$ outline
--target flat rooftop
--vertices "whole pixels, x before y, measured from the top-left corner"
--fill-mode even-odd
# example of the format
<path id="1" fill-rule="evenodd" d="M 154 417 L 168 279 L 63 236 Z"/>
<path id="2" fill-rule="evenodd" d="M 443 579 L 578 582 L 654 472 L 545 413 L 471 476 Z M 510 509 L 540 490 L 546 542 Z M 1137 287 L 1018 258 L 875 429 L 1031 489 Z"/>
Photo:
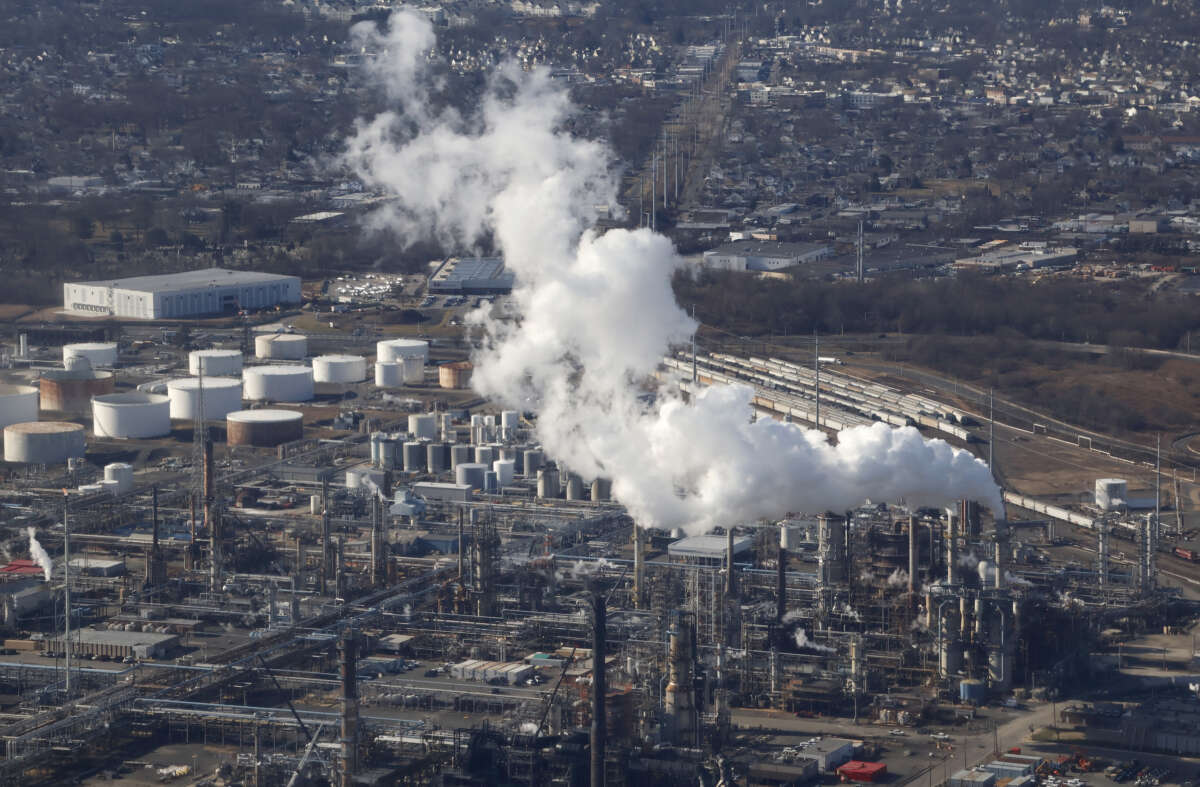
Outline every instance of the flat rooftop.
<path id="1" fill-rule="evenodd" d="M 503 258 L 452 258 L 443 263 L 430 279 L 430 288 L 435 289 L 468 289 L 475 288 L 498 289 L 511 289 L 515 278 L 513 273 L 506 270 Z"/>
<path id="2" fill-rule="evenodd" d="M 723 535 L 702 535 L 687 537 L 668 545 L 668 554 L 673 557 L 724 558 L 727 548 L 727 537 Z M 735 536 L 733 545 L 735 556 L 751 550 L 753 546 L 753 538 Z"/>
<path id="3" fill-rule="evenodd" d="M 170 291 L 200 288 L 210 286 L 235 286 L 276 281 L 296 280 L 297 277 L 277 274 L 229 270 L 216 267 L 176 273 L 128 277 L 119 279 L 78 282 L 73 283 L 86 286 L 99 286 L 138 291 Z"/>

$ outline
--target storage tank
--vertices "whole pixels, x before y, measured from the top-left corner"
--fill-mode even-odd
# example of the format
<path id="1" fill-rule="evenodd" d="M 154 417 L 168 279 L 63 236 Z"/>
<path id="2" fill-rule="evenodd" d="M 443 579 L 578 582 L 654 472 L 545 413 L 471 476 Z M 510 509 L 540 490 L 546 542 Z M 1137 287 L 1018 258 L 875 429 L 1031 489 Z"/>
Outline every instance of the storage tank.
<path id="1" fill-rule="evenodd" d="M 134 474 L 133 467 L 126 463 L 110 463 L 104 467 L 104 480 L 114 482 L 118 485 L 118 494 L 123 494 L 132 490 L 134 482 Z"/>
<path id="2" fill-rule="evenodd" d="M 39 389 L 29 385 L 20 385 L 0 384 L 0 428 L 11 424 L 32 422 L 38 420 L 39 410 Z"/>
<path id="3" fill-rule="evenodd" d="M 453 417 L 448 413 L 443 413 L 440 417 L 440 425 L 441 439 L 446 442 L 453 442 L 454 436 Z"/>
<path id="4" fill-rule="evenodd" d="M 281 409 L 259 409 L 230 412 L 226 417 L 228 446 L 237 446 L 270 447 L 300 439 L 303 435 L 303 418 L 300 412 Z"/>
<path id="5" fill-rule="evenodd" d="M 485 487 L 485 474 L 487 471 L 487 466 L 476 463 L 460 463 L 455 469 L 455 483 L 462 485 L 467 485 L 476 490 L 483 490 Z"/>
<path id="6" fill-rule="evenodd" d="M 567 479 L 565 486 L 565 499 L 573 501 L 578 501 L 583 499 L 583 485 L 582 480 L 577 474 L 570 474 Z"/>
<path id="7" fill-rule="evenodd" d="M 507 440 L 515 439 L 517 431 L 519 427 L 519 413 L 515 410 L 506 410 L 501 412 L 501 438 Z"/>
<path id="8" fill-rule="evenodd" d="M 498 491 L 498 477 L 497 472 L 490 470 L 484 472 L 484 492 L 491 494 L 496 494 Z"/>
<path id="9" fill-rule="evenodd" d="M 514 473 L 519 474 L 523 473 L 523 451 L 518 448 L 510 446 L 500 447 L 498 458 L 502 460 L 511 460 L 514 464 Z"/>
<path id="10" fill-rule="evenodd" d="M 370 461 L 372 465 L 378 465 L 380 460 L 380 443 L 384 436 L 382 432 L 374 432 L 369 435 L 370 457 Z"/>
<path id="11" fill-rule="evenodd" d="M 119 496 L 122 492 L 119 484 L 117 481 L 105 479 L 98 482 L 96 486 L 100 486 L 102 490 L 114 497 Z"/>
<path id="12" fill-rule="evenodd" d="M 959 683 L 960 695 L 960 700 L 965 703 L 983 704 L 986 701 L 987 693 L 986 685 L 981 681 L 974 679 L 964 679 Z"/>
<path id="13" fill-rule="evenodd" d="M 558 469 L 552 462 L 543 467 L 537 471 L 537 496 L 540 498 L 559 498 L 561 491 L 560 479 Z"/>
<path id="14" fill-rule="evenodd" d="M 591 500 L 595 502 L 608 501 L 611 499 L 611 483 L 610 479 L 598 478 L 593 480 L 591 487 Z"/>
<path id="15" fill-rule="evenodd" d="M 476 446 L 474 452 L 475 462 L 489 466 L 497 459 L 495 449 L 491 446 Z"/>
<path id="16" fill-rule="evenodd" d="M 493 462 L 493 469 L 497 476 L 499 487 L 509 486 L 513 481 L 515 473 L 515 464 L 512 460 L 498 459 Z"/>
<path id="17" fill-rule="evenodd" d="M 470 361 L 458 361 L 438 366 L 439 386 L 444 389 L 459 389 L 468 387 L 471 377 L 473 366 Z"/>
<path id="18" fill-rule="evenodd" d="M 424 376 L 425 362 L 422 358 L 406 357 L 398 361 L 402 366 L 404 383 L 408 385 L 414 385 L 424 383 Z"/>
<path id="19" fill-rule="evenodd" d="M 247 400 L 264 400 L 286 402 L 304 402 L 313 399 L 313 372 L 309 367 L 297 365 L 281 365 L 279 366 L 258 366 L 246 368 L 243 372 L 244 395 Z"/>
<path id="20" fill-rule="evenodd" d="M 429 342 L 422 340 L 402 338 L 377 341 L 376 350 L 376 361 L 381 362 L 395 362 L 405 358 L 419 359 L 423 365 L 428 360 L 429 350 Z"/>
<path id="21" fill-rule="evenodd" d="M 543 461 L 543 454 L 541 450 L 535 449 L 528 449 L 523 452 L 523 469 L 524 475 L 528 477 L 536 475 L 537 471 L 541 468 Z"/>
<path id="22" fill-rule="evenodd" d="M 43 371 L 39 382 L 41 410 L 76 414 L 91 413 L 91 401 L 93 397 L 113 393 L 115 381 L 112 371 L 94 371 L 86 361 L 71 368 Z"/>
<path id="23" fill-rule="evenodd" d="M 464 444 L 453 444 L 450 446 L 451 458 L 451 468 L 455 469 L 458 465 L 471 462 L 472 458 L 472 450 L 471 446 Z"/>
<path id="24" fill-rule="evenodd" d="M 85 449 L 85 428 L 78 424 L 59 421 L 43 421 L 8 425 L 4 429 L 4 459 L 8 462 L 47 465 L 65 464 L 69 458 L 83 456 Z"/>
<path id="25" fill-rule="evenodd" d="M 403 462 L 403 470 L 406 472 L 423 472 L 425 469 L 426 451 L 425 444 L 415 441 L 408 441 L 403 444 L 402 454 Z"/>
<path id="26" fill-rule="evenodd" d="M 139 439 L 164 436 L 170 433 L 170 402 L 167 396 L 137 392 L 110 394 L 94 397 L 92 402 L 93 414 L 93 433 L 99 438 Z"/>
<path id="27" fill-rule="evenodd" d="M 96 342 L 94 343 L 77 343 L 64 345 L 62 349 L 64 366 L 68 365 L 74 359 L 83 358 L 87 360 L 91 367 L 110 366 L 115 366 L 118 358 L 118 345 L 114 342 Z"/>
<path id="28" fill-rule="evenodd" d="M 243 359 L 240 351 L 225 349 L 192 350 L 189 354 L 189 373 L 194 376 L 239 376 L 243 367 Z"/>
<path id="29" fill-rule="evenodd" d="M 404 386 L 404 366 L 402 362 L 377 362 L 375 365 L 375 386 L 382 388 L 398 388 Z"/>
<path id="30" fill-rule="evenodd" d="M 194 421 L 200 409 L 201 397 L 203 400 L 203 420 L 223 419 L 228 413 L 241 409 L 242 393 L 242 381 L 235 377 L 195 377 L 181 378 L 167 382 L 167 393 L 170 403 L 170 418 Z"/>
<path id="31" fill-rule="evenodd" d="M 408 431 L 414 438 L 431 440 L 436 438 L 437 434 L 437 426 L 435 414 L 430 413 L 428 414 L 410 414 L 408 417 Z"/>
<path id="32" fill-rule="evenodd" d="M 393 436 L 386 435 L 380 440 L 379 467 L 386 470 L 390 470 L 402 466 L 402 457 L 401 442 Z"/>
<path id="33" fill-rule="evenodd" d="M 449 446 L 444 443 L 429 443 L 426 448 L 427 452 L 426 459 L 426 464 L 427 468 L 430 473 L 440 473 L 449 470 L 450 456 Z"/>
<path id="34" fill-rule="evenodd" d="M 360 382 L 366 379 L 366 360 L 363 356 L 343 355 L 321 355 L 312 360 L 313 377 L 315 382 L 348 384 Z"/>
<path id="35" fill-rule="evenodd" d="M 299 334 L 261 334 L 255 337 L 255 347 L 256 357 L 263 360 L 303 360 L 307 355 L 307 338 Z"/>

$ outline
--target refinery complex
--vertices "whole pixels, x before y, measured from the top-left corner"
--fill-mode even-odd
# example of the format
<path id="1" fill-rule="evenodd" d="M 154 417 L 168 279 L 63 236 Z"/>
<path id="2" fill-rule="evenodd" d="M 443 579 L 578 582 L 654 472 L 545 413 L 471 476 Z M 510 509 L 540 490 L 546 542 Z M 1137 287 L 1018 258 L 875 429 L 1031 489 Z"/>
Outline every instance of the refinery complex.
<path id="1" fill-rule="evenodd" d="M 154 762 L 158 779 L 213 777 L 229 784 L 529 784 L 794 784 L 927 778 L 974 786 L 1032 782 L 1053 760 L 1019 753 L 1029 730 L 1071 725 L 1053 702 L 1112 672 L 1097 656 L 1124 639 L 1186 626 L 1196 611 L 1186 592 L 1160 581 L 1159 562 L 1188 573 L 1187 549 L 1167 547 L 1171 518 L 1140 505 L 1120 478 L 1100 478 L 1080 503 L 1063 505 L 1006 491 L 1003 505 L 963 497 L 932 507 L 866 497 L 844 510 L 798 510 L 700 528 L 646 526 L 619 500 L 620 478 L 579 473 L 539 441 L 538 412 L 496 407 L 469 389 L 472 365 L 460 343 L 408 337 L 371 339 L 273 329 L 211 331 L 209 348 L 190 351 L 129 338 L 33 348 L 26 334 L 12 343 L 1 401 L 5 458 L 2 679 L 5 686 L 3 784 L 47 783 Z M 984 462 L 997 424 L 969 405 L 877 381 L 827 356 L 801 361 L 683 347 L 659 359 L 650 393 L 698 402 L 713 385 L 747 388 L 745 421 L 817 429 L 832 444 L 861 428 L 916 429 Z M 1146 749 L 1182 753 L 1196 741 L 1129 706 Z M 1064 542 L 1093 551 L 1087 563 L 1063 557 Z"/>

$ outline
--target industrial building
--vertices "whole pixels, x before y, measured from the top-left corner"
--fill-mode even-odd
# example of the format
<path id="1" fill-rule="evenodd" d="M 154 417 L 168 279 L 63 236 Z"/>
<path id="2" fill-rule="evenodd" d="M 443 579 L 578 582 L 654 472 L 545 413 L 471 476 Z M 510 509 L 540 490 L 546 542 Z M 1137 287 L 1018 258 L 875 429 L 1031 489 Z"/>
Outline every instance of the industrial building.
<path id="1" fill-rule="evenodd" d="M 140 276 L 108 281 L 64 283 L 64 309 L 76 313 L 138 319 L 171 319 L 199 317 L 248 310 L 259 310 L 285 305 L 299 305 L 301 298 L 300 277 L 216 268 L 211 268 L 179 273 Z"/>
<path id="2" fill-rule="evenodd" d="M 705 252 L 702 257 L 704 266 L 721 270 L 738 271 L 776 271 L 821 260 L 832 255 L 834 249 L 826 244 L 749 241 L 736 241 Z"/>
<path id="3" fill-rule="evenodd" d="M 492 295 L 511 292 L 515 278 L 513 273 L 505 268 L 504 261 L 500 258 L 449 258 L 428 278 L 428 291 L 433 294 Z"/>

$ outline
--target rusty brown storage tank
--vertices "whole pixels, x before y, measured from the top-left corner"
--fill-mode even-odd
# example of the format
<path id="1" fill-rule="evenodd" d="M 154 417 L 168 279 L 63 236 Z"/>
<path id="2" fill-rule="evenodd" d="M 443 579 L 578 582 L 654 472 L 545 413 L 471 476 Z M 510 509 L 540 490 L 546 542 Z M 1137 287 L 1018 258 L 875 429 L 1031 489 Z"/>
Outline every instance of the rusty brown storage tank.
<path id="1" fill-rule="evenodd" d="M 43 372 L 39 381 L 41 410 L 77 414 L 90 414 L 92 410 L 91 400 L 95 396 L 102 396 L 113 393 L 115 382 L 113 372 L 94 370 L 85 364 L 74 368 L 48 370 Z"/>
<path id="2" fill-rule="evenodd" d="M 287 442 L 300 439 L 303 433 L 303 418 L 301 413 L 297 411 L 278 409 L 237 410 L 227 415 L 227 444 L 233 446 L 238 445 L 260 447 L 272 447 Z"/>
<path id="3" fill-rule="evenodd" d="M 455 389 L 466 388 L 470 382 L 473 366 L 470 361 L 460 361 L 442 365 L 438 367 L 440 387 L 444 389 Z"/>

